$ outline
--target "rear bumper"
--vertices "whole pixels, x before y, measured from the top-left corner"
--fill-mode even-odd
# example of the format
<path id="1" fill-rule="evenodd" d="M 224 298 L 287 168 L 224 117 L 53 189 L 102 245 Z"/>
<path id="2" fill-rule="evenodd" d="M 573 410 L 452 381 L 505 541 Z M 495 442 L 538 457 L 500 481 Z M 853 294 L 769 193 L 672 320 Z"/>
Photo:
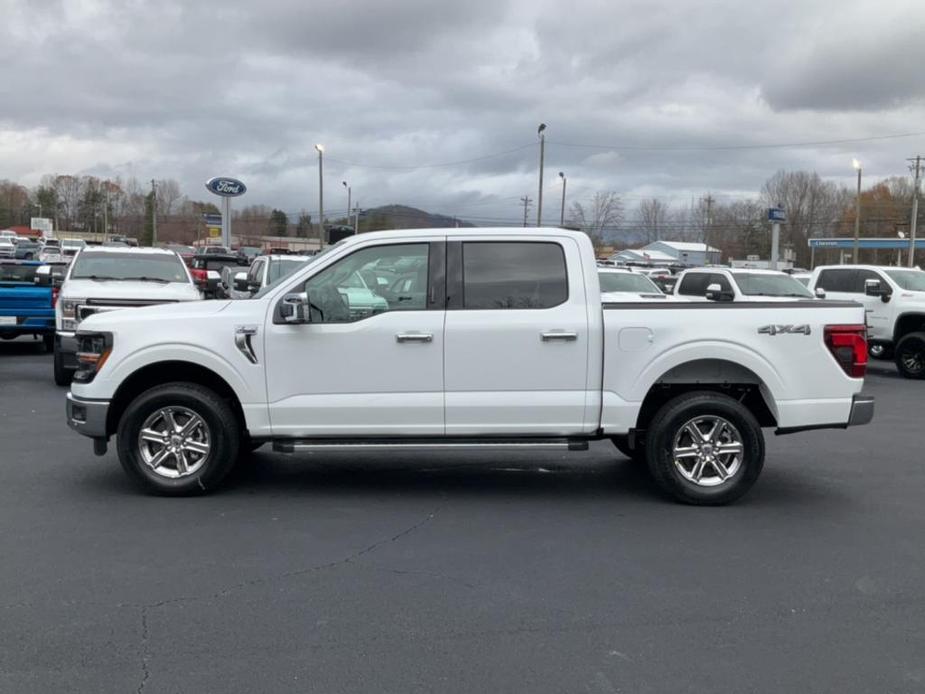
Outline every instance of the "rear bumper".
<path id="1" fill-rule="evenodd" d="M 872 421 L 874 413 L 875 400 L 873 396 L 855 395 L 852 400 L 852 405 L 847 426 L 855 426 L 866 425 Z"/>
<path id="2" fill-rule="evenodd" d="M 828 424 L 817 424 L 806 426 L 779 428 L 774 432 L 778 435 L 783 435 L 822 429 L 842 429 L 869 424 L 873 419 L 875 404 L 874 396 L 861 395 L 853 395 L 849 414 L 848 421 Z"/>
<path id="3" fill-rule="evenodd" d="M 55 326 L 54 317 L 36 316 L 18 316 L 16 325 L 4 324 L 0 326 L 0 334 L 7 335 L 14 335 L 53 334 L 55 331 Z"/>
<path id="4" fill-rule="evenodd" d="M 85 436 L 96 439 L 107 439 L 107 434 L 106 424 L 110 402 L 106 400 L 86 400 L 75 397 L 69 392 L 66 398 L 66 411 L 67 423 L 72 429 Z"/>

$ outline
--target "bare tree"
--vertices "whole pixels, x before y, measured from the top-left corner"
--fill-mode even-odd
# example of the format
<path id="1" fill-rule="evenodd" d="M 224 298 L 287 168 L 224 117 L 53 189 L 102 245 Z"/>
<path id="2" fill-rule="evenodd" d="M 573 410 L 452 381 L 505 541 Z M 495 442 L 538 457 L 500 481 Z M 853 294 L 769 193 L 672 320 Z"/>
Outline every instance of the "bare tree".
<path id="1" fill-rule="evenodd" d="M 836 234 L 842 226 L 840 219 L 851 197 L 851 193 L 832 182 L 824 181 L 816 172 L 780 170 L 765 183 L 762 193 L 763 202 L 768 206 L 782 205 L 786 214 L 787 221 L 782 230 L 782 243 L 794 247 L 799 265 L 805 265 L 809 259 L 807 240 L 812 237 Z"/>
<path id="2" fill-rule="evenodd" d="M 655 198 L 641 201 L 638 210 L 639 224 L 638 228 L 643 242 L 648 243 L 660 240 L 667 227 L 670 213 L 670 205 Z"/>
<path id="3" fill-rule="evenodd" d="M 177 181 L 173 179 L 162 179 L 157 181 L 157 210 L 159 215 L 170 216 L 173 212 L 177 211 L 178 205 L 184 198 Z"/>
<path id="4" fill-rule="evenodd" d="M 623 220 L 624 211 L 622 201 L 617 193 L 603 191 L 595 193 L 591 203 L 587 208 L 579 202 L 573 203 L 570 210 L 570 220 L 571 224 L 578 227 L 590 236 L 594 245 L 600 245 L 603 240 L 605 230 L 614 230 Z"/>

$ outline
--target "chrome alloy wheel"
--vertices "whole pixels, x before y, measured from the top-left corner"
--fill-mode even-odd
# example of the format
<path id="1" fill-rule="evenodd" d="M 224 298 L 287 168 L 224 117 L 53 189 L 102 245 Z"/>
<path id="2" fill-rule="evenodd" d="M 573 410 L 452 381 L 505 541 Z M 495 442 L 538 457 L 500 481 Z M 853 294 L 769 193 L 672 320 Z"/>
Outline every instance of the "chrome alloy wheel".
<path id="1" fill-rule="evenodd" d="M 734 425 L 724 418 L 713 415 L 703 415 L 690 420 L 681 427 L 673 442 L 672 456 L 675 467 L 684 479 L 699 486 L 712 487 L 720 485 L 737 473 L 743 463 L 744 447 L 742 436 Z"/>
<path id="2" fill-rule="evenodd" d="M 211 451 L 211 440 L 208 426 L 200 416 L 188 408 L 175 406 L 161 408 L 152 413 L 145 421 L 138 435 L 138 449 L 143 462 L 156 474 L 169 479 L 178 479 L 195 473 L 204 465 Z"/>

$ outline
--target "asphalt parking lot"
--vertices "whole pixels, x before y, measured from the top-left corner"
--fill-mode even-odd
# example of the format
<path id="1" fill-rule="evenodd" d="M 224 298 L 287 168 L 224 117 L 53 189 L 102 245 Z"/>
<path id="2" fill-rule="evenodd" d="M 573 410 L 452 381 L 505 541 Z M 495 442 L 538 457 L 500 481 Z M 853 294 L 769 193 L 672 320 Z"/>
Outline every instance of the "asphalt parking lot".
<path id="1" fill-rule="evenodd" d="M 0 343 L 0 692 L 191 692 L 925 692 L 925 474 L 922 460 L 924 383 L 901 380 L 890 364 L 874 363 L 865 391 L 878 397 L 876 420 L 870 427 L 770 438 L 765 473 L 748 496 L 730 508 L 691 508 L 667 501 L 608 443 L 595 444 L 589 453 L 458 454 L 286 456 L 259 452 L 226 490 L 205 498 L 169 499 L 142 496 L 129 485 L 112 451 L 102 459 L 64 423 L 64 391 L 52 384 L 51 359 L 27 341 Z"/>

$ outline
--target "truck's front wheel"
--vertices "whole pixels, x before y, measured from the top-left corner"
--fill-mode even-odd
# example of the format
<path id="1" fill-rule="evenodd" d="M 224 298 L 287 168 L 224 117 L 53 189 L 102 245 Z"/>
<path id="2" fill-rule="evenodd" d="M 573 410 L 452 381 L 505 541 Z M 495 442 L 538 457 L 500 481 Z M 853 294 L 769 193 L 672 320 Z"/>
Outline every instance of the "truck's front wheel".
<path id="1" fill-rule="evenodd" d="M 904 377 L 912 379 L 925 379 L 925 333 L 910 333 L 902 338 L 895 347 L 895 362 L 899 371 Z"/>
<path id="2" fill-rule="evenodd" d="M 238 422 L 229 404 L 210 389 L 191 383 L 169 383 L 149 390 L 136 397 L 126 409 L 119 423 L 117 434 L 117 446 L 120 462 L 129 476 L 145 490 L 160 495 L 180 496 L 205 493 L 218 486 L 232 468 L 237 457 L 240 437 Z"/>
<path id="3" fill-rule="evenodd" d="M 717 505 L 732 502 L 747 492 L 759 476 L 764 462 L 764 441 L 760 426 L 750 411 L 737 401 L 719 393 L 704 391 L 684 394 L 668 402 L 659 410 L 648 427 L 646 451 L 648 465 L 655 480 L 662 489 L 681 502 L 700 505 Z"/>

